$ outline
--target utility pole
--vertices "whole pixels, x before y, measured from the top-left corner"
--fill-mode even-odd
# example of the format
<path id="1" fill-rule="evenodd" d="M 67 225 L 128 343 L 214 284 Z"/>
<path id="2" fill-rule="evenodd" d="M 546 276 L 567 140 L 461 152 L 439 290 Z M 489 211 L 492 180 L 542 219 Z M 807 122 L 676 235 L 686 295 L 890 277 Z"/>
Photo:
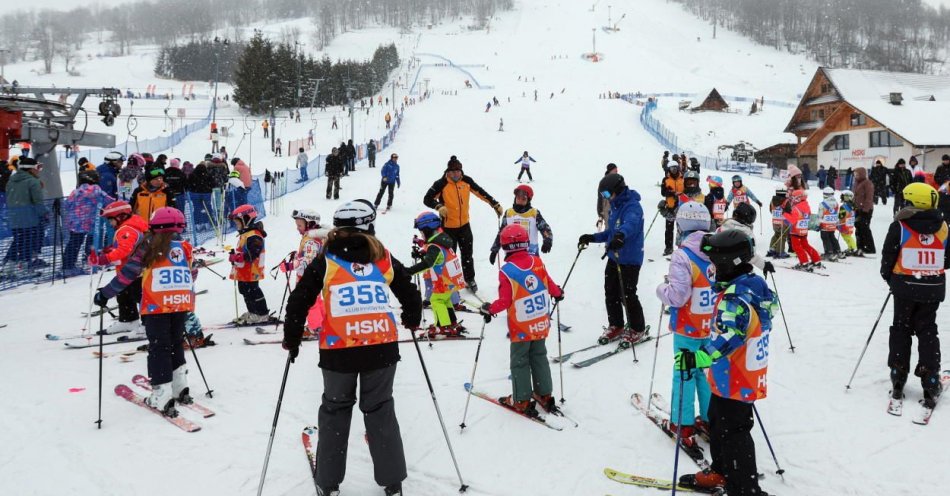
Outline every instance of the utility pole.
<path id="1" fill-rule="evenodd" d="M 593 39 L 592 43 L 593 47 L 592 50 L 592 54 L 596 54 L 596 28 L 592 28 L 592 39 Z"/>
<path id="2" fill-rule="evenodd" d="M 304 46 L 304 44 L 296 41 L 294 41 L 295 47 L 296 67 L 296 96 L 295 100 L 298 111 L 300 107 L 300 99 L 302 95 L 301 86 L 301 64 L 302 60 L 300 51 L 300 47 Z"/>
<path id="3" fill-rule="evenodd" d="M 347 87 L 346 92 L 348 101 L 350 121 L 350 129 L 351 133 L 350 139 L 355 141 L 355 114 L 354 103 L 353 99 L 351 95 L 355 88 Z"/>
<path id="4" fill-rule="evenodd" d="M 391 84 L 392 84 L 392 99 L 391 101 L 393 106 L 393 110 L 394 112 L 396 108 L 395 101 L 395 96 L 396 80 L 393 80 Z"/>
<path id="5" fill-rule="evenodd" d="M 11 50 L 7 49 L 0 49 L 0 81 L 5 82 L 5 72 L 6 54 Z"/>
<path id="6" fill-rule="evenodd" d="M 314 83 L 314 89 L 312 95 L 310 104 L 310 108 L 311 112 L 313 111 L 315 99 L 318 93 L 320 81 L 321 83 L 324 79 L 323 78 L 319 78 L 317 79 L 311 79 Z"/>
<path id="7" fill-rule="evenodd" d="M 215 37 L 213 41 L 215 48 L 214 77 L 214 92 L 212 106 L 212 123 L 216 123 L 216 112 L 218 88 L 218 68 L 220 55 L 218 46 L 222 44 L 226 46 L 230 44 L 228 39 L 221 40 L 219 37 Z"/>

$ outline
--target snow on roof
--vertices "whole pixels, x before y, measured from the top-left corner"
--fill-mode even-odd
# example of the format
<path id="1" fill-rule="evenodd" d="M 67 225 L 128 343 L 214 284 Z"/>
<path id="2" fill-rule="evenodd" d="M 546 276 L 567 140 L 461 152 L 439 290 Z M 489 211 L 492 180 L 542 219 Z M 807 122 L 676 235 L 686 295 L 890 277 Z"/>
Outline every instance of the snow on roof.
<path id="1" fill-rule="evenodd" d="M 916 146 L 941 145 L 950 145 L 950 134 L 945 127 L 946 118 L 950 113 L 950 77 L 946 76 L 864 70 L 824 68 L 825 72 L 844 100 Z M 901 105 L 889 104 L 890 93 L 900 93 L 904 99 Z"/>

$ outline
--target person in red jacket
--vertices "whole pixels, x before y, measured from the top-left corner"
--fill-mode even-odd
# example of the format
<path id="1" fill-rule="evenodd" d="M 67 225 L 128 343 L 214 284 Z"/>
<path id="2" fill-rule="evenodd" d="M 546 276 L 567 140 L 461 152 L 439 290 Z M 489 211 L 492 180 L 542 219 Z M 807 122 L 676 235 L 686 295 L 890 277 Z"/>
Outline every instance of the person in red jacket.
<path id="1" fill-rule="evenodd" d="M 116 273 L 120 272 L 148 229 L 148 224 L 142 217 L 132 214 L 132 208 L 128 202 L 120 200 L 111 203 L 100 210 L 100 216 L 106 219 L 115 230 L 114 239 L 112 245 L 99 252 L 91 251 L 88 260 L 90 265 L 97 266 L 116 265 Z M 144 328 L 139 322 L 140 317 L 138 307 L 142 293 L 141 278 L 137 278 L 116 295 L 119 314 L 119 320 L 108 327 L 105 332 L 109 334 L 134 331 L 138 334 L 144 334 Z"/>
<path id="2" fill-rule="evenodd" d="M 563 300 L 563 293 L 559 286 L 550 278 L 540 257 L 529 253 L 529 235 L 523 227 L 517 224 L 512 224 L 505 227 L 499 235 L 502 248 L 505 252 L 505 262 L 499 272 L 498 298 L 493 303 L 485 303 L 480 309 L 487 323 L 494 314 L 507 311 L 508 330 L 510 341 L 510 366 L 513 394 L 498 399 L 500 403 L 528 416 L 539 416 L 535 402 L 549 413 L 556 412 L 557 408 L 552 394 L 553 386 L 545 342 L 551 326 L 550 314 L 552 298 L 557 301 Z"/>
<path id="3" fill-rule="evenodd" d="M 792 268 L 809 272 L 817 268 L 824 268 L 819 254 L 808 242 L 809 225 L 811 212 L 804 190 L 797 189 L 791 191 L 789 199 L 792 206 L 790 212 L 783 214 L 790 225 L 790 236 L 792 248 L 799 260 L 799 264 Z"/>

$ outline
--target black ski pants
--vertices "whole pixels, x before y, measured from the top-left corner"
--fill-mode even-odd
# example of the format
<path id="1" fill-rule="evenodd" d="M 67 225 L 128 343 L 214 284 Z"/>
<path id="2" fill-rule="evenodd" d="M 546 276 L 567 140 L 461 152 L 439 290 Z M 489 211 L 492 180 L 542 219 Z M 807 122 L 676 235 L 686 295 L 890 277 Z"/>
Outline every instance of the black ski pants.
<path id="1" fill-rule="evenodd" d="M 327 176 L 326 199 L 331 199 L 331 192 L 333 199 L 339 199 L 340 181 L 340 176 L 335 175 L 333 176 Z"/>
<path id="2" fill-rule="evenodd" d="M 835 232 L 829 231 L 821 231 L 820 235 L 823 246 L 823 250 L 825 255 L 840 253 L 840 245 L 836 237 Z"/>
<path id="3" fill-rule="evenodd" d="M 890 329 L 889 343 L 888 366 L 893 369 L 897 369 L 905 375 L 909 375 L 912 343 L 912 336 L 916 335 L 918 342 L 918 361 L 913 373 L 922 380 L 940 372 L 941 359 L 940 346 L 936 321 L 936 313 L 941 302 L 916 302 L 903 297 L 894 296 L 893 317 L 893 324 Z"/>
<path id="4" fill-rule="evenodd" d="M 400 430 L 394 408 L 393 387 L 396 370 L 395 364 L 385 368 L 362 372 L 342 373 L 322 368 L 324 387 L 318 418 L 317 470 L 314 477 L 317 485 L 324 488 L 341 484 L 345 476 L 348 441 L 353 407 L 357 401 L 357 382 L 359 379 L 359 408 L 363 415 L 367 441 L 374 468 L 374 480 L 382 487 L 402 482 L 408 476 Z"/>
<path id="5" fill-rule="evenodd" d="M 148 351 L 147 366 L 149 376 L 153 385 L 165 384 L 172 381 L 173 371 L 185 363 L 183 343 L 187 312 L 175 312 L 177 313 L 155 314 L 142 316 L 142 320 L 145 327 L 148 340 Z"/>
<path id="6" fill-rule="evenodd" d="M 142 282 L 141 278 L 137 278 L 127 287 L 116 295 L 116 300 L 118 304 L 119 318 L 119 322 L 131 322 L 139 320 L 139 307 L 141 302 L 142 292 Z"/>
<path id="7" fill-rule="evenodd" d="M 608 260 L 605 269 L 605 302 L 608 318 L 608 325 L 624 327 L 624 309 L 626 313 L 626 321 L 634 331 L 641 331 L 645 329 L 645 320 L 642 307 L 637 294 L 638 280 L 641 266 L 636 265 L 618 264 L 612 260 Z"/>
<path id="8" fill-rule="evenodd" d="M 674 232 L 675 223 L 675 219 L 666 218 L 665 233 L 665 250 L 670 252 L 673 248 Z"/>
<path id="9" fill-rule="evenodd" d="M 249 282 L 243 282 L 239 281 L 237 284 L 239 293 L 243 296 L 248 312 L 257 315 L 268 315 L 269 311 L 264 294 L 257 281 Z"/>
<path id="10" fill-rule="evenodd" d="M 473 234 L 469 223 L 457 228 L 450 228 L 446 227 L 442 229 L 454 240 L 453 248 L 460 257 L 465 281 L 468 283 L 475 281 L 475 272 L 473 258 Z"/>
<path id="11" fill-rule="evenodd" d="M 531 173 L 530 168 L 522 167 L 518 175 L 517 180 L 520 181 L 522 177 L 523 174 L 527 173 L 529 181 L 533 181 L 533 178 Z"/>
<path id="12" fill-rule="evenodd" d="M 726 478 L 726 492 L 731 496 L 758 496 L 761 490 L 758 484 L 755 447 L 751 432 L 754 425 L 753 414 L 753 404 L 726 398 L 713 394 L 710 400 L 708 411 L 710 434 L 710 452 L 712 459 L 712 469 Z M 704 373 L 699 370 L 692 373 Z"/>
<path id="13" fill-rule="evenodd" d="M 855 210 L 855 229 L 857 248 L 867 254 L 875 254 L 876 250 L 873 237 L 870 227 L 871 220 L 873 211 L 865 211 Z"/>
<path id="14" fill-rule="evenodd" d="M 394 194 L 394 184 L 392 183 L 381 182 L 380 188 L 377 195 L 374 203 L 377 209 L 379 205 L 385 192 L 388 190 L 387 208 L 390 208 L 392 206 Z"/>

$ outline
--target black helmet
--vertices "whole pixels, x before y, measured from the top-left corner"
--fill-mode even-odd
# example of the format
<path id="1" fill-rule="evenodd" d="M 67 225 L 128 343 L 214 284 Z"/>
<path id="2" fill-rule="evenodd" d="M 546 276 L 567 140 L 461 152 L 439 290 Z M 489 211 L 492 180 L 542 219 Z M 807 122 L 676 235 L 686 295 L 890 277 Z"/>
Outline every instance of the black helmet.
<path id="1" fill-rule="evenodd" d="M 739 222 L 748 226 L 750 226 L 756 221 L 756 211 L 749 203 L 741 202 L 736 206 L 732 217 Z"/>
<path id="2" fill-rule="evenodd" d="M 738 230 L 731 229 L 704 236 L 702 243 L 702 250 L 716 267 L 717 275 L 725 277 L 733 273 L 740 265 L 749 263 L 755 253 L 752 241 L 746 234 Z"/>
<path id="3" fill-rule="evenodd" d="M 603 177 L 600 181 L 598 187 L 598 193 L 608 198 L 612 197 L 623 192 L 626 188 L 625 179 L 619 174 L 611 174 Z M 607 195 L 603 195 L 606 191 Z"/>
<path id="4" fill-rule="evenodd" d="M 97 171 L 93 169 L 94 170 L 83 170 L 78 173 L 77 178 L 78 184 L 87 184 L 94 185 L 98 184 L 100 179 L 99 175 Z"/>

